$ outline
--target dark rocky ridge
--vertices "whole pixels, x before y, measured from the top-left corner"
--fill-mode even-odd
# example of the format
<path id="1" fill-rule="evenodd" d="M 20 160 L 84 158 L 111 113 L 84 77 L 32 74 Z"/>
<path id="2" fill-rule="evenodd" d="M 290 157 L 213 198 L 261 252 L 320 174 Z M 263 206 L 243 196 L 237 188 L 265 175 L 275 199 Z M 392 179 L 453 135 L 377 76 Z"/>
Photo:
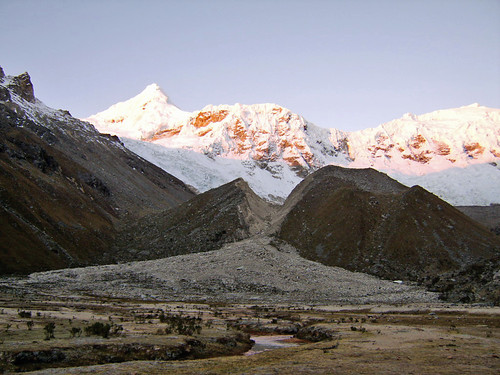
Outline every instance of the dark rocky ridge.
<path id="1" fill-rule="evenodd" d="M 323 192 L 334 191 L 339 188 L 345 187 L 358 189 L 360 191 L 379 193 L 399 193 L 404 191 L 408 188 L 385 174 L 372 169 L 352 169 L 333 166 L 325 166 L 305 178 L 300 184 L 295 187 L 285 201 L 283 205 L 279 210 L 278 214 L 274 220 L 274 231 L 278 227 L 292 208 L 302 200 L 309 195 L 311 189 L 317 189 L 319 186 Z M 314 198 L 319 191 L 310 193 L 310 198 Z M 335 174 L 335 178 L 330 177 Z"/>
<path id="2" fill-rule="evenodd" d="M 51 110 L 32 97 L 33 89 L 28 73 L 19 77 L 0 77 L 0 210 L 1 214 L 0 273 L 21 273 L 73 266 L 104 263 L 102 253 L 109 252 L 117 230 L 125 218 L 136 218 L 173 207 L 194 196 L 193 192 L 179 180 L 124 148 L 117 138 L 100 134 L 90 125 L 72 117 L 67 112 Z"/>
<path id="3" fill-rule="evenodd" d="M 278 238 L 298 248 L 302 256 L 329 265 L 342 267 L 349 270 L 365 272 L 385 278 L 421 281 L 449 271 L 454 271 L 484 259 L 489 259 L 500 253 L 500 241 L 489 230 L 429 192 L 418 186 L 407 188 L 379 172 L 370 169 L 354 170 L 331 166 L 322 169 L 308 177 L 296 187 L 285 204 L 287 212 L 277 233 Z"/>
<path id="4" fill-rule="evenodd" d="M 131 260 L 139 260 L 154 259 L 176 255 L 209 251 L 221 248 L 224 244 L 241 240 L 247 238 L 264 230 L 270 221 L 275 208 L 254 193 L 243 179 L 237 179 L 218 188 L 205 192 L 178 206 L 164 212 L 150 215 L 125 227 L 118 237 L 117 242 L 117 249 L 114 253 Z"/>

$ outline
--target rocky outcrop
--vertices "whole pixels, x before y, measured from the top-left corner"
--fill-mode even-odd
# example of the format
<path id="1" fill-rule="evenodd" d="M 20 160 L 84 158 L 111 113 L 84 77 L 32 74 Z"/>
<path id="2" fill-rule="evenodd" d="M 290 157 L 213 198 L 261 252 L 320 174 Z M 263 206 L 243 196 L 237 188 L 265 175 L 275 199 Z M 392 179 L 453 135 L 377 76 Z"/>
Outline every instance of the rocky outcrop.
<path id="1" fill-rule="evenodd" d="M 440 298 L 450 302 L 471 303 L 491 303 L 500 307 L 500 255 L 492 259 L 482 260 L 466 266 L 461 269 L 440 275 L 426 282 L 426 286 L 431 290 L 440 293 Z"/>
<path id="2" fill-rule="evenodd" d="M 34 89 L 29 74 L 26 72 L 18 76 L 14 77 L 8 87 L 22 98 L 30 103 L 34 103 L 35 101 Z"/>
<path id="3" fill-rule="evenodd" d="M 310 325 L 312 326 L 301 327 L 298 331 L 294 336 L 299 339 L 314 342 L 329 340 L 340 339 L 340 333 L 327 327 L 319 325 Z"/>
<path id="4" fill-rule="evenodd" d="M 0 101 L 5 101 L 3 102 L 10 101 L 11 98 L 10 93 L 8 89 L 2 86 L 0 86 Z"/>

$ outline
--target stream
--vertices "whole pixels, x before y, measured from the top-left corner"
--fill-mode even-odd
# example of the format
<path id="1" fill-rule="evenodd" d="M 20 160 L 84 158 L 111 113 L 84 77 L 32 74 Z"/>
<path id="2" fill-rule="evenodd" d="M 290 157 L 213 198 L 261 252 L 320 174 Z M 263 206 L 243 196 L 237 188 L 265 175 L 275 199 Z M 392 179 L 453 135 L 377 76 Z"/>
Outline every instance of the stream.
<path id="1" fill-rule="evenodd" d="M 251 349 L 243 355 L 248 356 L 263 352 L 280 348 L 287 347 L 297 346 L 298 344 L 294 342 L 286 342 L 294 337 L 291 335 L 267 335 L 265 336 L 252 336 L 251 338 L 255 343 Z"/>

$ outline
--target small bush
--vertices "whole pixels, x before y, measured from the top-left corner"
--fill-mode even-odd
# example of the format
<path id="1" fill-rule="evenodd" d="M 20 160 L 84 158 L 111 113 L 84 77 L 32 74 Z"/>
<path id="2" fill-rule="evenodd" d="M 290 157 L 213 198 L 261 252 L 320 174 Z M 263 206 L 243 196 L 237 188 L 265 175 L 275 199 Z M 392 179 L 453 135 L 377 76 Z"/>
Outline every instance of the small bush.
<path id="1" fill-rule="evenodd" d="M 32 314 L 30 311 L 26 311 L 22 310 L 18 312 L 18 315 L 22 318 L 31 318 Z"/>
<path id="2" fill-rule="evenodd" d="M 97 322 L 96 322 L 91 325 L 84 328 L 85 334 L 88 336 L 94 335 L 101 336 L 104 338 L 109 338 L 110 335 L 116 335 L 123 330 L 123 326 L 119 325 Z"/>
<path id="3" fill-rule="evenodd" d="M 82 332 L 82 329 L 77 327 L 72 327 L 70 331 L 69 329 L 70 335 L 70 337 L 73 338 L 77 336 L 80 337 Z"/>
<path id="4" fill-rule="evenodd" d="M 104 338 L 108 338 L 110 333 L 111 325 L 107 323 L 105 324 L 104 324 L 100 322 L 97 322 L 93 324 L 84 328 L 85 332 L 86 335 L 89 336 L 94 335 L 101 336 Z"/>
<path id="5" fill-rule="evenodd" d="M 178 334 L 191 336 L 195 333 L 200 334 L 202 330 L 202 325 L 201 327 L 202 319 L 198 317 L 181 316 L 182 314 L 177 315 L 169 314 L 165 314 L 161 312 L 159 319 L 161 323 L 167 323 L 168 327 L 164 329 L 167 334 L 177 332 Z"/>
<path id="6" fill-rule="evenodd" d="M 56 337 L 54 335 L 55 327 L 55 323 L 51 322 L 49 323 L 48 323 L 44 326 L 45 336 L 45 340 L 49 340 Z"/>

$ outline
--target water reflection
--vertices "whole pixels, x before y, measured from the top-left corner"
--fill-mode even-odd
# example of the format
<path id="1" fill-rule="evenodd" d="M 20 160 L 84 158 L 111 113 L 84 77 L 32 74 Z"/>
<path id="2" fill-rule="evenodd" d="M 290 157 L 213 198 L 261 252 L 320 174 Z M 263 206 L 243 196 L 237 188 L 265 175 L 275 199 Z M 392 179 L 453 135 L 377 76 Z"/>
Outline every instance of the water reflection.
<path id="1" fill-rule="evenodd" d="M 289 335 L 268 335 L 264 336 L 252 336 L 251 338 L 255 343 L 251 349 L 243 355 L 247 356 L 252 355 L 266 351 L 280 348 L 285 347 L 297 346 L 299 344 L 293 341 L 293 336 Z"/>

